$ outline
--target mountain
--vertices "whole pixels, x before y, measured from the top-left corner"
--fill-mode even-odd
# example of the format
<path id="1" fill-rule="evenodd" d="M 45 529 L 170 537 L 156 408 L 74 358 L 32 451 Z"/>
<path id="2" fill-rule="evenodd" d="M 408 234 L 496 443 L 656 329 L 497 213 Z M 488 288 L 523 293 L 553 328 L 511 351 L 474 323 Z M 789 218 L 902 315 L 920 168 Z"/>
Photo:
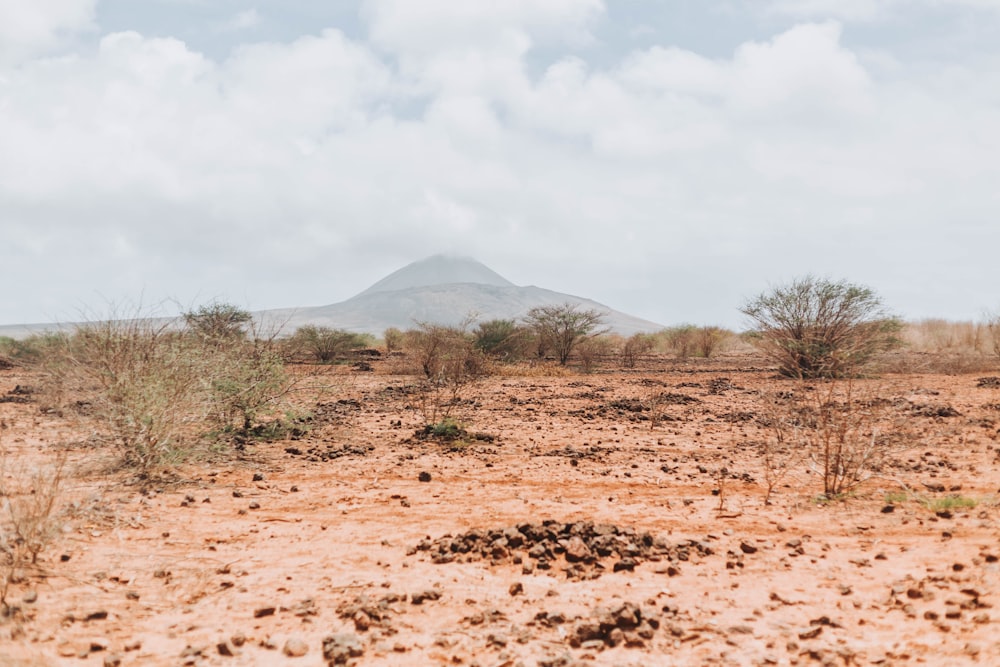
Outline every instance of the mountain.
<path id="1" fill-rule="evenodd" d="M 598 302 L 533 286 L 517 286 L 484 265 L 470 258 L 436 255 L 408 265 L 390 274 L 355 296 L 345 301 L 327 306 L 269 311 L 263 313 L 267 319 L 282 322 L 288 331 L 304 325 L 326 326 L 380 335 L 389 327 L 409 329 L 419 322 L 450 325 L 458 324 L 471 317 L 478 321 L 497 319 L 521 319 L 532 307 L 567 303 L 578 304 L 583 308 L 596 310 L 604 314 L 607 326 L 614 332 L 625 335 L 662 329 L 661 325 L 616 311 Z"/>
<path id="2" fill-rule="evenodd" d="M 260 322 L 280 324 L 284 332 L 290 333 L 305 325 L 325 326 L 380 336 L 387 328 L 394 327 L 405 330 L 414 327 L 418 322 L 451 325 L 459 324 L 471 317 L 476 321 L 499 319 L 519 320 L 533 307 L 569 303 L 604 313 L 606 325 L 614 332 L 625 335 L 662 329 L 662 325 L 616 311 L 598 302 L 533 286 L 517 286 L 478 261 L 470 258 L 437 255 L 412 263 L 390 274 L 348 300 L 325 306 L 263 311 L 255 314 Z M 22 338 L 34 333 L 64 329 L 72 330 L 73 324 L 0 325 L 0 335 Z"/>

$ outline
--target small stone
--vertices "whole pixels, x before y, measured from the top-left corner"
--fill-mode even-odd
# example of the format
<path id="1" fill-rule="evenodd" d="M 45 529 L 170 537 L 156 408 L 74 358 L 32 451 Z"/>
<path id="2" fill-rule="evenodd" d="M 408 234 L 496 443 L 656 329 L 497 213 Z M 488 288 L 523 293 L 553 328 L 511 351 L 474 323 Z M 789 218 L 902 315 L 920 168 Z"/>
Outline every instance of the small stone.
<path id="1" fill-rule="evenodd" d="M 273 615 L 277 609 L 272 606 L 268 607 L 263 607 L 259 608 L 254 611 L 254 618 L 260 618 Z"/>
<path id="2" fill-rule="evenodd" d="M 226 657 L 232 657 L 236 655 L 236 653 L 233 647 L 229 641 L 223 641 L 216 644 L 216 649 L 219 655 Z"/>
<path id="3" fill-rule="evenodd" d="M 110 640 L 103 637 L 96 637 L 91 639 L 88 641 L 89 647 L 89 652 L 102 652 L 108 650 L 110 646 Z"/>
<path id="4" fill-rule="evenodd" d="M 257 482 L 264 481 L 265 477 L 262 473 L 254 473 L 252 477 L 252 482 Z"/>
<path id="5" fill-rule="evenodd" d="M 291 657 L 300 657 L 306 655 L 308 652 L 308 646 L 305 641 L 296 637 L 294 637 L 287 640 L 284 646 L 283 651 L 284 655 Z"/>
<path id="6" fill-rule="evenodd" d="M 744 541 L 745 542 L 741 542 L 740 547 L 741 551 L 746 554 L 754 554 L 759 550 L 756 546 Z"/>
<path id="7" fill-rule="evenodd" d="M 260 504 L 255 501 L 251 501 L 253 502 L 249 503 L 248 508 L 252 510 L 255 510 L 260 508 Z"/>
<path id="8" fill-rule="evenodd" d="M 803 631 L 798 634 L 799 639 L 805 640 L 817 638 L 821 634 L 822 630 L 822 626 L 818 625 Z"/>
<path id="9" fill-rule="evenodd" d="M 112 653 L 104 657 L 103 664 L 104 667 L 120 667 L 122 663 L 123 659 L 122 655 L 118 653 Z"/>
<path id="10" fill-rule="evenodd" d="M 516 582 L 510 586 L 509 591 L 510 596 L 516 596 L 522 594 L 524 590 L 522 582 Z"/>
<path id="11" fill-rule="evenodd" d="M 357 635 L 349 634 L 333 634 L 324 638 L 322 644 L 323 658 L 333 665 L 346 664 L 350 658 L 362 657 L 364 651 L 362 643 L 360 639 Z"/>
<path id="12" fill-rule="evenodd" d="M 419 472 L 418 479 L 419 481 L 425 483 L 429 482 L 433 479 L 430 473 L 425 471 Z"/>
<path id="13" fill-rule="evenodd" d="M 37 601 L 38 595 L 36 590 L 29 590 L 22 599 L 25 604 L 31 604 Z"/>

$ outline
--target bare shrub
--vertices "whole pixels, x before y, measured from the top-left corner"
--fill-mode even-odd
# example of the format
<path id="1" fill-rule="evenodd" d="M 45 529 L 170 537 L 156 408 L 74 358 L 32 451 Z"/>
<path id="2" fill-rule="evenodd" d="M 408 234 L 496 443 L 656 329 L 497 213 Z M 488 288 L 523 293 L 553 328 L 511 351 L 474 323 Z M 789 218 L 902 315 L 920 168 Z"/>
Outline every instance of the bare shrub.
<path id="1" fill-rule="evenodd" d="M 614 349 L 614 343 L 609 337 L 605 336 L 589 337 L 577 345 L 577 354 L 580 360 L 582 370 L 586 373 L 591 373 L 597 368 L 601 361 L 612 354 Z"/>
<path id="2" fill-rule="evenodd" d="M 786 395 L 781 402 L 772 403 L 773 453 L 779 457 L 765 464 L 776 478 L 782 476 L 796 450 L 800 452 L 809 468 L 821 477 L 825 497 L 832 498 L 848 492 L 878 472 L 894 448 L 907 437 L 908 430 L 905 416 L 894 413 L 892 403 L 883 397 L 877 386 L 860 389 L 853 380 L 830 380 L 815 386 L 801 385 Z"/>
<path id="3" fill-rule="evenodd" d="M 792 392 L 773 392 L 762 395 L 763 407 L 767 416 L 765 421 L 768 428 L 763 440 L 758 444 L 758 453 L 763 469 L 763 476 L 765 484 L 765 505 L 769 505 L 772 495 L 777 487 L 795 467 L 801 463 L 804 452 L 800 446 L 799 432 L 802 427 L 799 416 L 799 410 L 790 405 Z"/>
<path id="4" fill-rule="evenodd" d="M 405 346 L 407 355 L 411 362 L 411 372 L 420 378 L 419 384 L 420 408 L 425 424 L 432 425 L 451 419 L 453 409 L 459 402 L 464 390 L 488 373 L 484 355 L 475 348 L 473 337 L 462 327 L 426 324 L 420 324 L 418 328 L 407 332 Z"/>
<path id="5" fill-rule="evenodd" d="M 216 349 L 213 354 L 206 356 L 206 376 L 209 381 L 211 413 L 215 421 L 224 427 L 245 434 L 252 430 L 261 419 L 283 412 L 283 402 L 293 388 L 293 382 L 286 371 L 284 355 L 275 335 L 258 335 L 255 331 L 250 337 Z"/>
<path id="6" fill-rule="evenodd" d="M 638 333 L 631 336 L 623 342 L 621 350 L 621 363 L 624 368 L 635 368 L 639 359 L 643 355 L 648 354 L 654 347 L 654 339 L 651 334 Z"/>
<path id="7" fill-rule="evenodd" d="M 46 549 L 59 534 L 61 526 L 59 513 L 66 459 L 65 454 L 58 456 L 53 464 L 40 466 L 14 465 L 10 453 L 0 444 L 0 543 L 0 606 L 5 605 L 10 585 L 17 582 L 23 575 L 24 568 L 37 562 L 39 554 Z"/>
<path id="8" fill-rule="evenodd" d="M 732 334 L 729 330 L 715 326 L 705 326 L 696 328 L 695 335 L 695 348 L 698 356 L 705 358 L 710 358 L 717 352 Z"/>
<path id="9" fill-rule="evenodd" d="M 695 353 L 696 347 L 696 335 L 697 327 L 687 324 L 683 324 L 662 330 L 656 335 L 663 341 L 667 351 L 681 358 L 686 358 L 691 356 Z"/>
<path id="10" fill-rule="evenodd" d="M 899 320 L 890 315 L 875 292 L 867 287 L 808 276 L 784 286 L 779 286 L 748 301 L 740 310 L 752 321 L 755 335 L 754 340 L 763 353 L 777 363 L 782 374 L 790 377 L 803 378 L 844 377 L 856 373 L 872 360 L 875 355 L 898 345 Z"/>
<path id="11" fill-rule="evenodd" d="M 985 325 L 990 349 L 995 355 L 1000 356 L 1000 312 L 987 313 L 985 320 Z"/>
<path id="12" fill-rule="evenodd" d="M 120 452 L 123 462 L 146 473 L 175 460 L 182 446 L 182 434 L 192 424 L 200 422 L 204 415 L 202 400 L 204 381 L 203 364 L 194 341 L 176 331 L 173 322 L 158 322 L 137 314 L 131 318 L 116 317 L 79 326 L 73 334 L 63 338 L 58 346 L 43 360 L 48 398 L 65 410 L 77 410 L 97 419 L 105 436 Z"/>

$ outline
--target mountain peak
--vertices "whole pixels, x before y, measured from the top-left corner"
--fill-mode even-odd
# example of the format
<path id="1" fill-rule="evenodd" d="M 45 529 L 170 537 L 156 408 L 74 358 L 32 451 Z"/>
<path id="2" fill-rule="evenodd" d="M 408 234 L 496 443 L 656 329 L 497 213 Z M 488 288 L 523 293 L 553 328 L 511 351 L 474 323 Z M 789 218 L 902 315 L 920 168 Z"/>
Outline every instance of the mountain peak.
<path id="1" fill-rule="evenodd" d="M 466 283 L 510 287 L 515 285 L 481 263 L 469 257 L 438 254 L 411 263 L 383 278 L 357 296 L 371 293 L 396 291 L 436 285 Z"/>

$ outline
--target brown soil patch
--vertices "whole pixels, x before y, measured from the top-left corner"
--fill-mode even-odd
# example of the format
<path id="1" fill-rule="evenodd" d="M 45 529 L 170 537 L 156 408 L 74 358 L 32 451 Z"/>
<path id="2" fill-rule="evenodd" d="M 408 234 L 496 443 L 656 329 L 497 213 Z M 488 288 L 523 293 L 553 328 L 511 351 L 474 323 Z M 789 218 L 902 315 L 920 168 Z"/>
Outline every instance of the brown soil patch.
<path id="1" fill-rule="evenodd" d="M 1000 664 L 999 385 L 986 375 L 893 375 L 866 381 L 912 429 L 879 474 L 844 499 L 821 503 L 819 478 L 802 465 L 788 474 L 766 506 L 758 443 L 768 432 L 764 393 L 795 390 L 758 359 L 733 356 L 691 365 L 662 359 L 639 370 L 489 378 L 468 391 L 454 413 L 475 437 L 444 441 L 413 436 L 423 428 L 408 378 L 391 375 L 375 360 L 373 373 L 339 367 L 341 393 L 314 406 L 312 420 L 286 441 L 255 444 L 180 470 L 183 481 L 142 490 L 109 468 L 111 453 L 88 444 L 87 430 L 41 410 L 30 389 L 38 379 L 15 367 L 0 372 L 0 418 L 8 462 L 43 461 L 68 448 L 65 530 L 9 594 L 10 616 L 0 621 L 0 664 L 23 665 L 434 665 L 983 665 Z"/>

